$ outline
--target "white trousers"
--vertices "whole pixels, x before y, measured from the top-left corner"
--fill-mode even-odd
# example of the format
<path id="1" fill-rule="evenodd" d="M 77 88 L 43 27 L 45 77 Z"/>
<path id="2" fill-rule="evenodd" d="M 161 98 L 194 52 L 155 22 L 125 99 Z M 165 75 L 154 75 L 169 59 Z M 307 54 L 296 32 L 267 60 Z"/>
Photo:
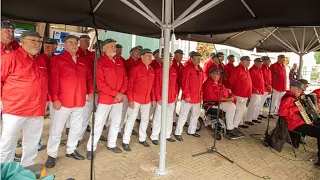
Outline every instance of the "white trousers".
<path id="1" fill-rule="evenodd" d="M 55 110 L 53 119 L 51 122 L 50 126 L 49 138 L 47 146 L 47 151 L 48 155 L 54 158 L 58 157 L 57 156 L 59 146 L 61 139 L 62 132 L 66 123 L 67 120 L 70 116 L 70 128 L 67 142 L 67 146 L 66 150 L 67 154 L 71 154 L 76 150 L 82 125 L 83 121 L 83 107 L 68 108 L 62 107 L 61 106 L 60 110 Z"/>
<path id="2" fill-rule="evenodd" d="M 150 136 L 151 140 L 157 140 L 159 139 L 159 135 L 161 130 L 161 107 L 162 107 L 158 102 L 157 104 L 154 115 L 153 119 L 152 128 L 152 135 Z M 171 137 L 172 128 L 173 124 L 173 112 L 175 108 L 175 103 L 171 103 L 167 105 L 167 110 L 166 127 L 166 137 L 167 139 Z"/>
<path id="3" fill-rule="evenodd" d="M 236 109 L 234 121 L 234 128 L 236 128 L 240 125 L 238 124 L 243 124 L 243 116 L 247 108 L 246 105 L 248 98 L 241 97 L 237 96 L 235 96 L 236 98 Z"/>
<path id="4" fill-rule="evenodd" d="M 13 162 L 17 143 L 21 129 L 23 133 L 22 146 L 22 156 L 20 164 L 24 167 L 29 166 L 34 164 L 34 160 L 38 153 L 38 148 L 37 146 L 41 136 L 43 127 L 43 116 L 27 117 L 18 116 L 7 114 L 3 114 L 3 128 L 2 135 L 0 143 L 0 162 Z"/>
<path id="5" fill-rule="evenodd" d="M 129 103 L 126 95 L 123 95 L 123 103 L 122 103 L 123 105 L 121 115 L 121 122 L 119 130 L 120 133 L 122 128 L 123 128 L 125 119 L 129 105 Z"/>
<path id="6" fill-rule="evenodd" d="M 270 93 L 266 92 L 262 95 L 261 102 L 261 106 L 259 111 L 259 115 L 263 115 L 264 104 L 267 99 L 269 95 L 269 94 Z"/>
<path id="7" fill-rule="evenodd" d="M 145 104 L 140 104 L 136 102 L 134 102 L 134 109 L 133 109 L 129 107 L 127 112 L 128 114 L 128 118 L 125 126 L 123 138 L 123 143 L 128 144 L 130 143 L 130 137 L 139 111 L 140 109 L 141 117 L 141 118 L 139 130 L 139 141 L 141 142 L 146 141 L 146 137 L 147 137 L 146 131 L 148 126 L 150 114 L 150 109 L 151 103 Z"/>
<path id="8" fill-rule="evenodd" d="M 122 111 L 123 105 L 122 103 L 118 103 L 116 104 L 110 105 L 102 104 L 98 104 L 95 121 L 94 130 L 94 132 L 93 151 L 95 151 L 97 147 L 97 144 L 102 133 L 103 129 L 103 127 L 105 124 L 106 119 L 110 113 L 111 118 L 110 128 L 109 126 L 108 140 L 107 147 L 112 148 L 116 147 L 117 134 L 118 134 L 120 127 L 121 120 L 121 116 L 120 115 Z M 92 140 L 92 136 L 90 136 L 87 145 L 87 150 L 92 152 L 91 148 Z"/>
<path id="9" fill-rule="evenodd" d="M 236 106 L 233 102 L 222 102 L 220 107 L 222 108 L 220 109 L 226 113 L 225 117 L 226 115 L 226 125 L 228 130 L 231 130 L 238 126 L 237 123 L 236 125 L 234 120 L 237 118 L 235 118 Z"/>
<path id="10" fill-rule="evenodd" d="M 278 109 L 281 101 L 282 96 L 286 93 L 285 92 L 281 92 L 274 90 L 273 93 L 272 97 L 271 110 L 270 114 L 273 115 L 278 113 Z"/>
<path id="11" fill-rule="evenodd" d="M 86 101 L 86 103 L 83 110 L 83 122 L 79 137 L 79 141 L 81 141 L 82 140 L 84 135 L 86 131 L 86 129 L 90 121 L 90 118 L 92 114 L 93 108 L 93 101 L 89 102 Z"/>
<path id="12" fill-rule="evenodd" d="M 248 108 L 246 116 L 246 121 L 248 122 L 252 122 L 252 120 L 257 120 L 261 108 L 261 104 L 262 98 L 263 95 L 259 94 L 252 94 L 248 107 Z"/>
<path id="13" fill-rule="evenodd" d="M 198 119 L 200 115 L 200 103 L 194 104 L 187 103 L 183 100 L 184 101 L 181 101 L 180 113 L 178 121 L 175 132 L 175 135 L 181 135 L 183 131 L 183 128 L 187 120 L 189 112 L 191 111 L 190 124 L 189 122 L 188 133 L 190 134 L 194 134 L 196 131 Z"/>

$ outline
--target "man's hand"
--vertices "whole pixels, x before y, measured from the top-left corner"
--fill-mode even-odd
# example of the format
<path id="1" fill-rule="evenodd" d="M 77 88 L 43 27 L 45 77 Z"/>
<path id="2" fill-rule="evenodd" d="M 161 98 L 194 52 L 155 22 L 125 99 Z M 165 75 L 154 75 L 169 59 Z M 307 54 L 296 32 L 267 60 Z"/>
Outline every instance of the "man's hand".
<path id="1" fill-rule="evenodd" d="M 87 102 L 91 102 L 93 99 L 93 94 L 88 94 L 87 101 Z"/>
<path id="2" fill-rule="evenodd" d="M 58 100 L 54 102 L 53 101 L 53 106 L 55 110 L 60 110 L 61 106 L 61 102 Z"/>
<path id="3" fill-rule="evenodd" d="M 115 98 L 118 100 L 119 103 L 122 99 L 123 97 L 123 94 L 119 92 Z"/>
<path id="4" fill-rule="evenodd" d="M 256 90 L 255 89 L 254 94 L 259 94 L 259 92 L 260 91 Z"/>
<path id="5" fill-rule="evenodd" d="M 297 106 L 300 112 L 304 110 L 305 109 L 301 106 Z"/>
<path id="6" fill-rule="evenodd" d="M 120 101 L 116 98 L 114 98 L 114 102 L 117 103 Z"/>
<path id="7" fill-rule="evenodd" d="M 129 105 L 130 108 L 133 109 L 134 109 L 134 102 L 130 102 Z"/>
<path id="8" fill-rule="evenodd" d="M 159 100 L 158 102 L 161 106 L 162 104 L 162 100 Z"/>
<path id="9" fill-rule="evenodd" d="M 155 101 L 151 101 L 153 102 L 151 103 L 153 108 L 157 107 L 156 106 L 156 102 Z"/>
<path id="10" fill-rule="evenodd" d="M 230 102 L 234 101 L 234 97 L 232 95 L 229 99 Z"/>
<path id="11" fill-rule="evenodd" d="M 189 98 L 185 98 L 184 102 L 185 101 L 187 103 L 189 103 L 191 99 Z"/>

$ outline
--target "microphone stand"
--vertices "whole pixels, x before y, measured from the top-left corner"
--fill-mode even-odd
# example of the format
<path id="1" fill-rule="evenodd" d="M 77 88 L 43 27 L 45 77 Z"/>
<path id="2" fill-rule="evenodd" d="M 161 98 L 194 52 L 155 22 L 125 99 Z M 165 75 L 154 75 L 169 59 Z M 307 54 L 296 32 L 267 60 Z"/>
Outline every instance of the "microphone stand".
<path id="1" fill-rule="evenodd" d="M 224 155 L 219 152 L 218 151 L 216 147 L 217 133 L 218 129 L 218 125 L 220 117 L 221 112 L 220 114 L 221 109 L 220 107 L 222 94 L 223 86 L 222 82 L 223 78 L 223 76 L 225 80 L 226 78 L 225 74 L 222 69 L 221 75 L 222 73 L 222 76 L 220 76 L 220 95 L 218 100 L 218 104 L 217 117 L 216 121 L 212 121 L 214 122 L 214 127 L 215 127 L 214 131 L 214 135 L 213 146 L 208 150 L 204 152 L 192 155 L 192 157 L 194 157 L 209 153 L 211 154 L 216 153 L 222 157 L 226 160 L 232 163 L 234 163 L 234 161 L 233 161 Z M 221 61 L 218 56 L 218 58 L 221 66 L 224 70 L 224 66 L 223 66 Z"/>

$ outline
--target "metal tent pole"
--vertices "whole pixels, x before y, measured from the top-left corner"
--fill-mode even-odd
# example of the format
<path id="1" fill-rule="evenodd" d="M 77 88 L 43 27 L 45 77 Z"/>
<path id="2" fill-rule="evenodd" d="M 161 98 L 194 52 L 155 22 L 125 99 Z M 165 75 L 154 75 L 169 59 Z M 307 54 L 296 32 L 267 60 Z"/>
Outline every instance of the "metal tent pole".
<path id="1" fill-rule="evenodd" d="M 160 145 L 160 151 L 159 166 L 155 171 L 156 173 L 160 175 L 164 175 L 168 173 L 168 170 L 167 170 L 165 165 L 166 161 L 166 130 L 167 112 L 168 98 L 169 66 L 169 49 L 170 43 L 171 21 L 171 4 L 172 6 L 171 0 L 165 0 L 165 13 L 164 18 L 165 16 L 165 22 L 163 26 L 164 32 L 164 54 L 163 67 L 162 88 L 162 95 L 161 116 L 161 124 Z"/>
<path id="2" fill-rule="evenodd" d="M 305 55 L 301 53 L 299 54 L 298 54 L 300 58 L 299 64 L 298 79 L 301 79 L 302 78 L 302 74 L 303 62 L 303 55 Z"/>

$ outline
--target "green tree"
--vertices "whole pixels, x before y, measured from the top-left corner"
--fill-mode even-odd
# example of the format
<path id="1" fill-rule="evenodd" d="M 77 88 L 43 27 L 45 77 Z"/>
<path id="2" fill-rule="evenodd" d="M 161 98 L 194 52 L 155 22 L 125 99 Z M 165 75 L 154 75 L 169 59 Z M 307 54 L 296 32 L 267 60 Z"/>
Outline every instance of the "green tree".
<path id="1" fill-rule="evenodd" d="M 314 52 L 314 57 L 316 61 L 316 64 L 320 64 L 320 52 Z"/>

